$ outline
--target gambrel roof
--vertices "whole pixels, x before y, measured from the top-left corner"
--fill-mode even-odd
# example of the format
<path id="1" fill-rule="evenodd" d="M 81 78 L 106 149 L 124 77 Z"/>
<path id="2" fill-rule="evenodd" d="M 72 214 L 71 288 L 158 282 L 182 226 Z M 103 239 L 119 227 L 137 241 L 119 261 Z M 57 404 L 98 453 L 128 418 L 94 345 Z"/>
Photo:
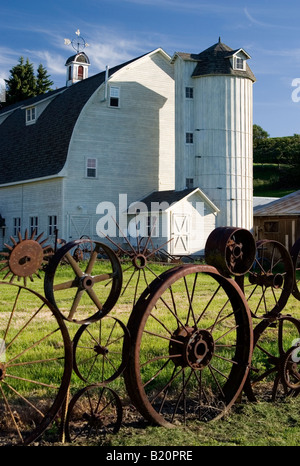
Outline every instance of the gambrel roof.
<path id="1" fill-rule="evenodd" d="M 85 104 L 98 87 L 105 82 L 105 71 L 70 86 L 62 88 L 0 109 L 0 185 L 8 184 L 54 176 L 60 173 L 63 168 L 67 158 L 70 141 L 76 122 Z M 39 116 L 34 124 L 26 125 L 25 118 L 25 109 L 47 100 L 51 101 Z M 136 60 L 142 57 L 138 57 L 109 70 L 109 76 Z M 7 116 L 1 124 L 1 117 Z"/>

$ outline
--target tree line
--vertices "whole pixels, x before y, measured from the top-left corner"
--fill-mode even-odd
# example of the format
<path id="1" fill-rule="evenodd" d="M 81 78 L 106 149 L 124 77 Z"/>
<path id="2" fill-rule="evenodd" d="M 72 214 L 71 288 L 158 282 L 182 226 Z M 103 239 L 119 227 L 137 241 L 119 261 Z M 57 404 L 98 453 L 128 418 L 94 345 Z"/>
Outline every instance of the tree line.
<path id="1" fill-rule="evenodd" d="M 294 188 L 299 189 L 300 187 L 300 134 L 294 134 L 293 136 L 277 137 L 270 137 L 269 134 L 258 125 L 253 125 L 253 159 L 254 163 L 267 164 L 277 164 L 281 170 L 280 179 L 280 185 L 289 185 Z"/>

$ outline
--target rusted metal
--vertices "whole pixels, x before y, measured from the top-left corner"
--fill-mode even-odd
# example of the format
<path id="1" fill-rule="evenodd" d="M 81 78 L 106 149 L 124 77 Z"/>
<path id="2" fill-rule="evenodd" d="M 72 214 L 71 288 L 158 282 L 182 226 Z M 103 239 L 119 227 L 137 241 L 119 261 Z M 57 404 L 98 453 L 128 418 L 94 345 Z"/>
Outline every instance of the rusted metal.
<path id="1" fill-rule="evenodd" d="M 205 249 L 205 260 L 207 264 L 216 267 L 219 272 L 226 276 L 234 275 L 235 276 L 239 276 L 243 275 L 249 271 L 254 261 L 256 250 L 255 241 L 252 234 L 247 230 L 239 228 L 227 227 L 219 227 L 212 231 L 206 242 Z"/>
<path id="2" fill-rule="evenodd" d="M 292 293 L 294 297 L 298 300 L 300 300 L 300 292 L 298 284 L 300 279 L 300 272 L 299 274 L 300 268 L 300 239 L 299 237 L 292 247 L 290 252 L 294 268 L 294 284 Z"/>
<path id="3" fill-rule="evenodd" d="M 1 420 L 1 437 L 6 431 L 5 440 L 8 445 L 28 445 L 40 437 L 55 418 L 65 398 L 72 374 L 72 344 L 64 320 L 51 305 L 41 294 L 22 286 L 1 281 L 0 286 L 0 293 L 11 296 L 11 307 L 6 300 L 4 308 L 0 306 L 1 321 L 0 338 L 1 345 L 0 358 L 0 398 Z M 55 382 L 49 382 L 48 372 L 55 371 Z M 49 327 L 44 327 L 45 319 L 49 323 Z M 48 332 L 51 325 L 55 332 Z M 24 386 L 24 391 L 20 389 L 20 384 Z M 32 304 L 28 309 L 28 302 Z M 27 303 L 25 309 L 23 303 Z"/>
<path id="4" fill-rule="evenodd" d="M 250 307 L 253 317 L 258 318 L 274 317 L 280 313 L 284 308 L 292 292 L 294 284 L 294 269 L 291 257 L 287 250 L 281 243 L 271 240 L 261 240 L 256 243 L 256 255 L 254 263 L 248 273 L 235 278 L 237 282 L 243 291 Z"/>
<path id="5" fill-rule="evenodd" d="M 35 237 L 35 229 L 29 238 L 27 229 L 23 239 L 20 232 L 18 232 L 18 241 L 11 237 L 12 245 L 4 243 L 9 252 L 3 252 L 2 255 L 7 258 L 1 271 L 6 271 L 4 279 L 9 278 L 12 283 L 17 276 L 18 279 L 23 278 L 24 284 L 26 287 L 28 276 L 32 282 L 33 280 L 33 275 L 40 277 L 39 273 L 52 255 L 54 250 L 50 246 L 44 244 L 49 240 L 45 239 L 41 241 L 43 233 Z"/>
<path id="6" fill-rule="evenodd" d="M 127 390 L 135 406 L 146 419 L 159 425 L 170 426 L 177 422 L 185 423 L 193 419 L 209 420 L 220 417 L 232 406 L 241 391 L 249 369 L 252 352 L 252 323 L 249 308 L 242 292 L 234 281 L 223 276 L 212 266 L 191 264 L 179 266 L 165 272 L 153 281 L 140 297 L 129 318 L 128 327 L 131 337 L 131 347 L 129 361 L 124 373 Z M 157 354 L 145 359 L 144 351 L 148 345 L 160 347 Z M 204 277 L 211 277 L 215 285 L 215 292 L 210 286 L 210 293 L 208 297 Z M 180 280 L 186 288 L 186 295 L 179 297 L 175 290 Z M 225 345 L 229 351 L 225 357 L 222 344 L 225 333 L 231 342 Z M 225 368 L 218 370 L 218 363 L 222 359 L 227 361 Z M 205 319 L 207 312 L 210 316 L 209 322 Z M 213 381 L 219 378 L 218 383 Z"/>
<path id="7" fill-rule="evenodd" d="M 106 245 L 100 242 L 84 239 L 79 239 L 65 244 L 57 250 L 50 262 L 45 270 L 44 287 L 45 296 L 62 315 L 66 320 L 80 324 L 84 324 L 93 322 L 103 317 L 111 310 L 118 300 L 122 287 L 122 271 L 120 262 L 115 253 Z M 97 258 L 102 255 L 109 261 L 111 268 L 110 272 L 100 273 L 97 268 Z M 60 278 L 58 271 L 61 264 L 68 269 L 73 278 L 66 281 Z M 72 252 L 78 248 L 85 251 L 85 260 L 81 262 L 74 259 Z M 66 310 L 65 305 L 60 306 L 59 298 L 64 295 L 68 296 L 68 305 Z M 84 309 L 80 305 L 88 295 L 89 298 Z"/>

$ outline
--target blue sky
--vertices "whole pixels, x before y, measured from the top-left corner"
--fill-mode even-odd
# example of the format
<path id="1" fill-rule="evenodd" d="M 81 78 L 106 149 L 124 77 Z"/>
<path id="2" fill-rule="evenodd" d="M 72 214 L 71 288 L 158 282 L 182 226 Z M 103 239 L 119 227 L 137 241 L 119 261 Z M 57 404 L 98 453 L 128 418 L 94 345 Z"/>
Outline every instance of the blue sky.
<path id="1" fill-rule="evenodd" d="M 85 50 L 91 60 L 90 75 L 103 71 L 106 65 L 113 66 L 152 50 L 161 47 L 172 56 L 175 51 L 194 53 L 199 53 L 217 42 L 220 36 L 222 41 L 233 49 L 244 48 L 251 57 L 249 64 L 257 79 L 254 85 L 254 123 L 263 127 L 272 137 L 292 135 L 300 131 L 300 1 L 238 0 L 111 0 L 60 0 L 45 1 L 29 0 L 0 0 L 1 35 L 0 48 L 0 78 L 8 78 L 10 69 L 16 64 L 21 56 L 30 60 L 36 67 L 41 63 L 47 68 L 55 87 L 65 86 L 65 61 L 75 51 L 64 43 L 64 38 L 74 39 L 77 28 L 90 46 Z"/>

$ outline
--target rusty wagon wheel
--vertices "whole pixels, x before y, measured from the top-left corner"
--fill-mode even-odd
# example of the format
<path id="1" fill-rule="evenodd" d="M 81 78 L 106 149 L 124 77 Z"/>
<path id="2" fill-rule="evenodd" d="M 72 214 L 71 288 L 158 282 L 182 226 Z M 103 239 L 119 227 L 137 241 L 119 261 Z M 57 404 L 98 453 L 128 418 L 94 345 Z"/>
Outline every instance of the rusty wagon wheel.
<path id="1" fill-rule="evenodd" d="M 292 291 L 294 282 L 294 270 L 290 254 L 282 244 L 276 241 L 270 240 L 261 240 L 256 243 L 257 247 L 256 257 L 252 267 L 246 275 L 236 277 L 237 282 L 243 291 L 248 302 L 253 317 L 261 318 L 277 316 L 284 308 Z"/>
<path id="2" fill-rule="evenodd" d="M 28 445 L 41 436 L 57 414 L 66 396 L 71 377 L 72 365 L 72 348 L 68 331 L 62 318 L 44 297 L 29 289 L 18 285 L 0 282 L 0 407 L 0 437 L 5 436 L 4 441 L 9 445 L 21 444 Z"/>
<path id="3" fill-rule="evenodd" d="M 94 383 L 107 383 L 111 382 L 121 375 L 126 366 L 128 360 L 129 354 L 130 336 L 127 328 L 121 320 L 111 316 L 106 316 L 95 323 L 80 326 L 73 339 L 73 368 L 78 377 L 89 384 Z M 123 356 L 123 347 L 126 348 Z"/>
<path id="4" fill-rule="evenodd" d="M 68 409 L 65 428 L 66 438 L 67 442 L 77 442 L 97 439 L 98 440 L 108 434 L 114 434 L 118 432 L 120 428 L 122 420 L 122 406 L 120 398 L 115 391 L 103 384 L 92 384 L 78 391 L 71 400 Z"/>
<path id="5" fill-rule="evenodd" d="M 292 293 L 295 298 L 299 300 L 300 300 L 300 291 L 298 285 L 300 278 L 300 237 L 294 244 L 292 247 L 290 252 L 292 260 L 294 267 L 294 285 Z"/>
<path id="6" fill-rule="evenodd" d="M 300 320 L 289 315 L 281 316 L 275 318 L 261 320 L 259 324 L 254 328 L 254 348 L 252 360 L 252 365 L 248 380 L 245 385 L 245 392 L 251 401 L 255 401 L 259 398 L 267 399 L 268 398 L 273 401 L 295 395 L 296 391 L 296 387 L 289 386 L 286 380 L 294 380 L 297 375 L 297 364 L 293 365 L 290 356 L 294 355 L 290 352 L 295 350 L 294 342 L 300 341 Z"/>
<path id="7" fill-rule="evenodd" d="M 247 303 L 242 292 L 234 281 L 223 276 L 213 267 L 209 266 L 190 264 L 176 267 L 165 272 L 155 279 L 140 297 L 129 318 L 128 326 L 131 337 L 131 348 L 129 361 L 124 376 L 128 393 L 133 403 L 145 419 L 158 425 L 169 426 L 179 423 L 185 424 L 194 419 L 206 421 L 222 416 L 232 405 L 241 391 L 248 372 L 252 351 L 252 322 Z"/>
<path id="8" fill-rule="evenodd" d="M 80 239 L 67 243 L 57 250 L 46 270 L 44 282 L 44 289 L 46 298 L 52 303 L 66 320 L 81 324 L 89 323 L 104 317 L 113 307 L 117 301 L 121 291 L 122 285 L 122 271 L 119 260 L 113 251 L 103 243 L 85 239 Z M 85 261 L 78 261 L 74 259 L 73 254 L 78 247 L 85 250 Z M 104 260 L 98 261 L 99 256 Z"/>
<path id="9" fill-rule="evenodd" d="M 282 371 L 281 376 L 284 384 L 287 388 L 292 390 L 297 396 L 300 392 L 300 359 L 299 355 L 300 337 L 294 343 L 294 345 L 286 352 L 284 361 L 282 365 Z"/>

